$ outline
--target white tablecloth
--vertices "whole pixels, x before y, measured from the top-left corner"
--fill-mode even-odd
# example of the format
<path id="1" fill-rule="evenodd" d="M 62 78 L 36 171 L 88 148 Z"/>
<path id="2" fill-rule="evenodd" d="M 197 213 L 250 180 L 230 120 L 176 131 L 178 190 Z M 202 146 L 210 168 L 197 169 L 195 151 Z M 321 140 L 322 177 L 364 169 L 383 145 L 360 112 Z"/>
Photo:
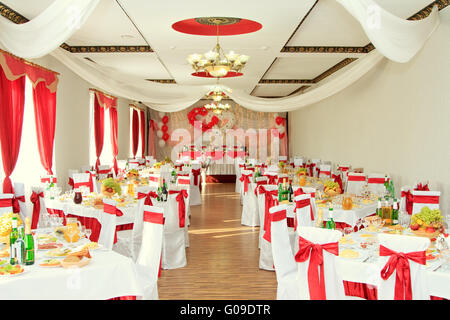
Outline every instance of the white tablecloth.
<path id="1" fill-rule="evenodd" d="M 235 165 L 233 164 L 221 164 L 211 163 L 206 171 L 206 174 L 209 175 L 235 175 Z"/>
<path id="2" fill-rule="evenodd" d="M 0 276 L 0 299 L 11 300 L 27 299 L 62 300 L 74 299 L 81 300 L 107 299 L 124 296 L 142 296 L 143 293 L 142 288 L 138 280 L 134 262 L 129 258 L 121 255 L 112 251 L 94 250 L 90 251 L 92 258 L 91 262 L 86 266 L 82 268 L 64 269 L 66 268 L 45 268 L 38 265 L 41 260 L 51 258 L 45 257 L 45 250 L 36 250 L 36 264 L 29 266 L 24 266 L 25 270 L 23 274 L 12 276 Z"/>

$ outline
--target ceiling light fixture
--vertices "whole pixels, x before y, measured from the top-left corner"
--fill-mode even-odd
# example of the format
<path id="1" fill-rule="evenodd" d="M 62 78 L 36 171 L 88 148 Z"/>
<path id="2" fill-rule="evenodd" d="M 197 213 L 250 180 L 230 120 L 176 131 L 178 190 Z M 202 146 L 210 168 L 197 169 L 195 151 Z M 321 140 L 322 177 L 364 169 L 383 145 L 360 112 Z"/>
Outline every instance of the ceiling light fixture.
<path id="1" fill-rule="evenodd" d="M 187 60 L 196 72 L 191 75 L 205 77 L 213 77 L 217 78 L 243 75 L 240 72 L 247 62 L 250 56 L 245 55 L 240 55 L 231 50 L 228 54 L 225 54 L 219 43 L 219 25 L 222 20 L 220 19 L 213 20 L 217 28 L 217 42 L 214 48 L 203 55 L 199 54 L 192 54 L 188 56 Z"/>
<path id="2" fill-rule="evenodd" d="M 222 112 L 227 110 L 230 109 L 230 105 L 227 103 L 228 104 L 216 103 L 210 103 L 203 106 L 208 110 L 212 110 L 211 111 L 217 114 L 221 114 Z"/>

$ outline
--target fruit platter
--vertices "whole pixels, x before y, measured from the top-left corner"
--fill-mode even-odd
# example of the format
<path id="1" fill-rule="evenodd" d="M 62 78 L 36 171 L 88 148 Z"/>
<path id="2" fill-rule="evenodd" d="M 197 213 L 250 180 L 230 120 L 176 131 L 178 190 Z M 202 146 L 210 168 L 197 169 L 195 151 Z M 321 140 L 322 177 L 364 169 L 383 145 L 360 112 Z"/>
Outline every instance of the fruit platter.
<path id="1" fill-rule="evenodd" d="M 324 193 L 329 196 L 333 196 L 337 195 L 341 193 L 341 189 L 338 183 L 331 180 L 327 180 L 324 184 Z"/>
<path id="2" fill-rule="evenodd" d="M 439 209 L 431 209 L 425 206 L 421 210 L 420 212 L 411 216 L 410 230 L 411 229 L 415 235 L 433 238 L 437 237 L 439 234 L 444 232 L 443 217 Z"/>
<path id="3" fill-rule="evenodd" d="M 12 212 L 5 212 L 7 213 L 3 213 L 0 217 L 0 243 L 4 243 L 9 244 L 9 236 L 12 230 L 12 219 L 14 216 L 17 217 L 18 226 L 22 225 L 24 223 L 19 215 Z"/>
<path id="4" fill-rule="evenodd" d="M 131 179 L 130 180 L 134 179 L 138 179 L 139 177 L 139 173 L 137 169 L 130 169 L 127 173 L 127 179 Z"/>
<path id="5" fill-rule="evenodd" d="M 7 262 L 8 261 L 3 260 L 1 261 L 0 262 L 0 276 L 10 276 L 20 274 L 24 272 L 25 271 L 23 267 L 20 265 L 12 265 Z"/>
<path id="6" fill-rule="evenodd" d="M 109 179 L 105 179 L 102 181 L 101 192 L 102 194 L 107 197 L 110 198 L 115 194 L 121 195 L 121 187 L 119 182 L 112 178 L 107 178 Z"/>

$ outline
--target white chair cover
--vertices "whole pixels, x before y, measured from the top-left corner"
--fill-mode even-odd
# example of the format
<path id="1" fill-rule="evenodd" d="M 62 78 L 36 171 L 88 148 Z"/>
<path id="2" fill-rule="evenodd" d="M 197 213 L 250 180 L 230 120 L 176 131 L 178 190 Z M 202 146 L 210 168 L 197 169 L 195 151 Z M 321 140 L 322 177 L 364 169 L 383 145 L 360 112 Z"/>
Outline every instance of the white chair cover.
<path id="1" fill-rule="evenodd" d="M 149 182 L 149 183 L 150 186 L 154 186 L 158 187 L 159 186 L 159 182 L 161 178 L 161 175 L 159 174 L 149 174 L 148 178 Z"/>
<path id="2" fill-rule="evenodd" d="M 402 212 L 402 211 L 406 212 L 406 195 L 402 192 L 406 192 L 411 190 L 412 188 L 409 186 L 402 186 L 401 189 L 401 195 L 399 207 L 399 211 Z"/>
<path id="3" fill-rule="evenodd" d="M 84 173 L 84 172 L 89 171 L 91 171 L 92 167 L 88 165 L 84 165 L 86 166 L 82 166 L 80 171 Z"/>
<path id="4" fill-rule="evenodd" d="M 418 191 L 412 190 L 411 193 L 413 197 L 412 198 L 412 214 L 414 214 L 420 212 L 422 208 L 426 206 L 427 207 L 431 209 L 438 209 L 440 208 L 439 203 L 440 195 L 440 191 Z"/>
<path id="5" fill-rule="evenodd" d="M 345 299 L 345 293 L 342 279 L 336 270 L 335 255 L 325 250 L 322 250 L 323 260 L 324 288 L 325 286 L 326 297 L 320 297 L 320 299 L 335 300 Z M 312 243 L 322 245 L 332 243 L 338 245 L 337 243 L 342 236 L 342 233 L 336 230 L 311 227 L 301 227 L 297 229 L 299 235 L 299 239 L 303 238 Z M 299 262 L 299 254 L 302 251 L 297 252 L 296 258 L 298 269 L 298 279 L 299 299 L 306 300 L 311 300 L 310 291 L 311 290 L 319 289 L 316 284 L 309 284 L 308 277 L 308 271 L 311 259 L 311 255 L 315 253 L 315 249 L 309 250 L 309 256 L 305 262 Z M 317 270 L 319 276 L 320 278 L 321 271 Z"/>
<path id="6" fill-rule="evenodd" d="M 14 185 L 14 195 L 18 201 L 20 209 L 20 210 L 19 214 L 24 222 L 25 217 L 29 216 L 29 214 L 26 206 L 25 195 L 25 188 L 24 183 L 19 182 L 15 182 Z"/>
<path id="7" fill-rule="evenodd" d="M 37 226 L 37 228 L 40 228 L 47 227 L 46 222 L 42 218 L 48 214 L 47 211 L 47 209 L 45 203 L 45 198 L 43 197 L 39 197 L 40 209 L 39 214 L 39 218 Z M 35 187 L 31 187 L 31 194 L 33 194 L 33 192 L 38 193 L 36 194 L 44 193 L 44 188 L 40 186 L 33 186 Z M 32 218 L 32 213 L 31 216 Z"/>
<path id="8" fill-rule="evenodd" d="M 258 206 L 257 206 L 259 217 L 260 222 L 259 243 L 260 252 L 259 263 L 259 268 L 261 269 L 273 271 L 274 269 L 274 263 L 272 253 L 272 249 L 271 244 L 268 240 L 263 237 L 268 227 L 266 224 L 270 222 L 270 200 L 272 197 L 272 206 L 278 205 L 278 195 L 277 189 L 279 188 L 275 185 L 262 185 L 257 188 L 258 198 Z M 266 208 L 266 200 L 267 196 L 267 203 L 268 207 Z M 266 215 L 266 209 L 268 210 Z"/>
<path id="9" fill-rule="evenodd" d="M 103 198 L 104 205 L 104 209 L 101 215 L 100 220 L 101 228 L 98 243 L 102 245 L 105 249 L 109 250 L 113 249 L 116 227 L 117 213 L 116 202 L 111 199 Z"/>
<path id="10" fill-rule="evenodd" d="M 311 201 L 311 195 L 310 193 L 306 193 L 296 196 L 294 199 L 296 207 L 295 212 L 296 217 L 297 221 L 297 231 L 299 228 L 299 226 L 306 226 L 311 227 L 315 225 L 314 221 L 315 221 L 316 217 L 314 214 L 314 210 L 312 210 Z M 312 211 L 314 219 L 311 219 L 311 211 Z M 301 204 L 305 201 L 308 199 L 307 204 Z"/>
<path id="11" fill-rule="evenodd" d="M 384 185 L 385 179 L 385 174 L 379 173 L 371 173 L 367 175 L 367 181 L 369 189 L 372 193 L 374 193 L 378 195 L 381 195 L 385 193 L 386 189 Z M 389 176 L 386 177 L 389 179 Z"/>
<path id="12" fill-rule="evenodd" d="M 241 181 L 241 190 L 243 206 L 242 210 L 241 221 L 242 226 L 243 225 L 255 227 L 253 226 L 259 226 L 260 222 L 259 219 L 257 201 L 256 195 L 252 189 L 252 185 L 251 183 L 253 172 L 248 170 L 243 170 L 241 177 L 243 179 L 248 179 L 248 183 L 244 181 Z M 245 185 L 247 185 L 247 191 L 245 191 Z"/>
<path id="13" fill-rule="evenodd" d="M 202 201 L 201 200 L 200 188 L 201 178 L 201 164 L 191 164 L 191 169 L 190 198 L 190 205 L 201 205 Z M 194 173 L 199 173 L 195 175 L 194 174 Z"/>
<path id="14" fill-rule="evenodd" d="M 302 158 L 295 158 L 293 159 L 294 167 L 302 167 L 304 163 L 304 159 Z"/>
<path id="15" fill-rule="evenodd" d="M 319 166 L 320 170 L 319 177 L 331 177 L 331 165 L 327 164 L 322 164 L 320 165 Z"/>
<path id="16" fill-rule="evenodd" d="M 425 237 L 416 237 L 386 234 L 380 233 L 378 236 L 380 247 L 383 246 L 398 253 L 402 252 L 402 253 L 407 254 L 413 252 L 423 251 L 423 258 L 425 261 L 425 252 L 430 244 L 430 240 Z M 408 259 L 410 274 L 412 294 L 412 300 L 429 300 L 430 298 L 427 288 L 426 278 L 423 274 L 426 272 L 424 266 L 410 259 Z M 377 287 L 379 300 L 394 300 L 395 296 L 396 275 L 398 271 L 394 271 L 386 281 L 381 276 L 381 271 L 389 260 L 391 256 L 379 256 L 377 263 L 380 271 L 376 274 L 379 278 L 379 283 Z"/>
<path id="17" fill-rule="evenodd" d="M 364 173 L 357 173 L 352 172 L 348 173 L 346 189 L 347 193 L 358 195 L 360 195 L 363 187 L 364 186 L 366 182 L 366 178 Z"/>
<path id="18" fill-rule="evenodd" d="M 107 178 L 110 173 L 112 172 L 111 167 L 112 166 L 106 165 L 101 165 L 98 167 L 97 176 L 98 180 L 102 180 Z"/>
<path id="19" fill-rule="evenodd" d="M 241 189 L 241 180 L 240 182 L 241 174 L 241 169 L 245 168 L 244 167 L 244 163 L 243 159 L 239 158 L 235 161 L 236 182 L 235 191 L 236 193 L 240 193 Z"/>
<path id="20" fill-rule="evenodd" d="M 287 161 L 288 157 L 286 156 L 281 156 L 280 154 L 279 159 L 279 161 L 281 161 L 285 163 L 287 163 Z"/>
<path id="21" fill-rule="evenodd" d="M 92 177 L 92 173 L 74 173 L 73 175 L 74 185 L 74 189 L 77 189 L 83 187 L 90 188 L 90 179 L 92 178 L 92 189 L 95 193 L 97 187 L 95 181 L 95 177 Z"/>
<path id="22" fill-rule="evenodd" d="M 184 267 L 187 263 L 186 258 L 186 235 L 185 235 L 187 223 L 186 214 L 188 205 L 187 198 L 184 198 L 185 208 L 186 208 L 185 215 L 185 222 L 184 226 L 180 225 L 181 221 L 179 215 L 179 203 L 176 199 L 180 192 L 184 192 L 188 193 L 188 188 L 180 186 L 173 186 L 169 191 L 167 210 L 165 213 L 164 236 L 163 242 L 162 267 L 164 269 L 172 269 Z M 170 193 L 176 191 L 179 193 Z"/>
<path id="23" fill-rule="evenodd" d="M 13 210 L 13 205 L 12 200 L 14 196 L 14 194 L 7 194 L 9 193 L 1 194 L 0 192 L 0 214 L 2 214 L 6 212 L 12 212 Z"/>
<path id="24" fill-rule="evenodd" d="M 321 162 L 321 160 L 316 158 L 315 159 L 311 159 L 311 163 L 313 168 L 313 175 L 314 177 L 318 177 L 318 173 L 320 169 L 319 167 Z"/>
<path id="25" fill-rule="evenodd" d="M 143 208 L 143 220 L 142 244 L 140 248 L 138 257 L 136 261 L 136 267 L 140 281 L 143 285 L 144 289 L 144 294 L 143 299 L 147 300 L 151 299 L 157 301 L 158 297 L 157 283 L 161 259 L 163 236 L 164 216 L 164 209 L 160 207 L 146 205 Z"/>
<path id="26" fill-rule="evenodd" d="M 73 184 L 73 174 L 78 173 L 79 173 L 79 170 L 75 169 L 69 169 L 68 172 L 68 187 L 69 189 L 73 189 L 73 185 L 70 185 L 69 183 L 71 179 Z"/>
<path id="27" fill-rule="evenodd" d="M 271 234 L 271 246 L 274 266 L 278 285 L 277 288 L 277 300 L 297 300 L 299 297 L 299 293 L 298 284 L 296 280 L 297 274 L 297 267 L 291 247 L 290 234 L 294 233 L 293 229 L 287 227 L 286 213 L 287 205 L 281 205 L 270 208 Z"/>

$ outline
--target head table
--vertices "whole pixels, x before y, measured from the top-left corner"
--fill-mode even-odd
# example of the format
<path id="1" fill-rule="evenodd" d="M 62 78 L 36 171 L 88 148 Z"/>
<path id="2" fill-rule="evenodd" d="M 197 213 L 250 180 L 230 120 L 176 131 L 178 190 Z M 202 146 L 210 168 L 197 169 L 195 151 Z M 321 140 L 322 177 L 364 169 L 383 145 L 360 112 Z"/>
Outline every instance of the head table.
<path id="1" fill-rule="evenodd" d="M 137 276 L 134 262 L 129 258 L 112 251 L 107 251 L 100 248 L 89 251 L 92 259 L 89 264 L 81 268 L 44 267 L 38 266 L 41 261 L 47 259 L 62 259 L 46 256 L 47 250 L 35 250 L 35 264 L 30 266 L 24 266 L 24 273 L 10 276 L 0 276 L 0 299 L 9 300 L 21 299 L 66 300 L 74 299 L 79 300 L 102 300 L 125 296 L 143 296 L 143 290 Z M 35 234 L 51 233 L 51 229 L 37 229 Z M 84 238 L 73 244 L 77 246 L 90 241 Z M 64 247 L 69 244 L 60 236 L 58 241 L 63 243 Z"/>

